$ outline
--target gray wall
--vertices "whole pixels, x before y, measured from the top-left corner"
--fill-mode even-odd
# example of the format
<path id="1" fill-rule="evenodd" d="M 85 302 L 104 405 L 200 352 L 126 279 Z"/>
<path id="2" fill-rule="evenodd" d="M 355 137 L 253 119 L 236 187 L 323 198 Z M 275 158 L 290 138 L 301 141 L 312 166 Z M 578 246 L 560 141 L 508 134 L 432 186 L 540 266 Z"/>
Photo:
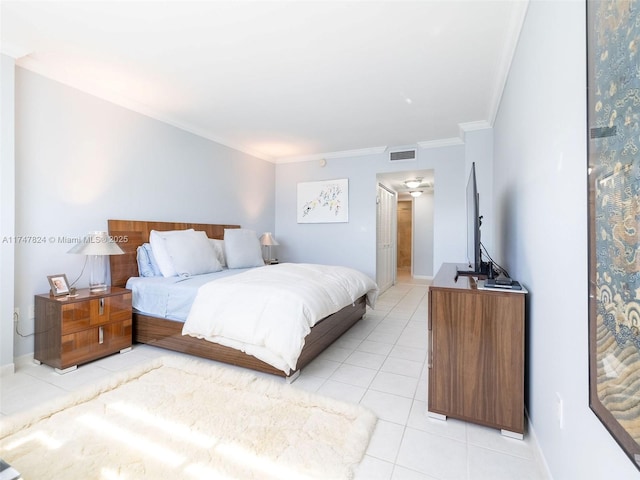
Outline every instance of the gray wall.
<path id="1" fill-rule="evenodd" d="M 16 71 L 16 203 L 16 235 L 39 235 L 47 239 L 47 243 L 17 245 L 15 251 L 15 304 L 22 312 L 20 330 L 26 333 L 33 333 L 33 320 L 27 317 L 35 294 L 48 291 L 47 275 L 65 272 L 70 283 L 81 273 L 84 257 L 66 253 L 72 245 L 59 242 L 58 237 L 77 237 L 94 230 L 106 230 L 108 218 L 211 223 L 236 223 L 260 233 L 274 230 L 275 214 L 275 166 L 271 164 L 88 95 L 18 67 Z M 15 337 L 15 356 L 33 352 L 33 336 L 26 338 Z M 88 285 L 88 272 L 77 283 L 81 287 Z M 3 330 L 10 319 L 2 316 Z"/>
<path id="2" fill-rule="evenodd" d="M 464 262 L 466 258 L 466 214 L 465 191 L 466 183 L 465 164 L 465 145 L 419 149 L 417 161 L 389 163 L 387 154 L 376 154 L 346 158 L 328 159 L 325 168 L 315 161 L 276 165 L 276 225 L 277 239 L 281 245 L 278 249 L 279 258 L 283 261 L 340 264 L 356 268 L 375 278 L 376 252 L 376 175 L 380 173 L 432 169 L 435 177 L 435 189 L 433 197 L 433 259 L 426 259 L 417 252 L 414 267 L 414 274 L 422 276 L 432 276 L 443 262 Z M 297 183 L 301 182 L 327 180 L 349 178 L 349 222 L 330 224 L 298 224 L 296 214 Z M 416 225 L 421 221 L 416 217 Z"/>
<path id="3" fill-rule="evenodd" d="M 585 2 L 561 2 L 531 1 L 494 128 L 495 148 L 494 180 L 499 256 L 511 273 L 529 288 L 527 352 L 528 370 L 528 409 L 534 431 L 553 477 L 559 479 L 639 478 L 640 474 L 589 408 L 588 353 L 587 203 L 586 66 Z M 560 427 L 556 412 L 556 393 L 562 397 L 564 405 L 564 428 Z"/>

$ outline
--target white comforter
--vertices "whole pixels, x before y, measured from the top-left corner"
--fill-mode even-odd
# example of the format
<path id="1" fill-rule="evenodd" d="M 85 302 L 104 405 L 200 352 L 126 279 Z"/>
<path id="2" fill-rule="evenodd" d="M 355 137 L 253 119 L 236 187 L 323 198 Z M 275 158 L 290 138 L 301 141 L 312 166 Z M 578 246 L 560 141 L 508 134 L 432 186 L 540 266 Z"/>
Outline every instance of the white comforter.
<path id="1" fill-rule="evenodd" d="M 205 339 L 241 350 L 260 359 L 289 374 L 294 369 L 304 344 L 304 338 L 318 321 L 354 302 L 359 297 L 366 294 L 367 304 L 373 308 L 379 291 L 374 281 L 359 271 L 345 267 L 305 264 L 280 264 L 258 268 L 236 275 L 212 281 L 200 287 L 183 328 L 183 334 Z"/>

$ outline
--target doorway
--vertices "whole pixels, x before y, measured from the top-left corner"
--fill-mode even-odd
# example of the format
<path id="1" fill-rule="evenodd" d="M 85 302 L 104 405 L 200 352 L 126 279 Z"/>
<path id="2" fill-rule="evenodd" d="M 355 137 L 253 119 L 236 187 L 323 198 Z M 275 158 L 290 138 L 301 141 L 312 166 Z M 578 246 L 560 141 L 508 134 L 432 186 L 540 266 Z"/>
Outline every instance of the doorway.
<path id="1" fill-rule="evenodd" d="M 432 278 L 434 258 L 434 214 L 435 172 L 431 170 L 411 170 L 376 174 L 378 192 L 377 199 L 378 206 L 377 225 L 377 252 L 376 277 L 379 287 L 383 286 L 387 287 L 399 282 L 403 283 Z M 393 197 L 392 211 L 381 215 L 381 203 L 389 194 Z M 412 179 L 419 180 L 418 186 L 411 188 L 407 185 Z M 385 237 L 389 233 L 393 235 L 392 239 Z M 386 193 L 381 193 L 383 189 Z"/>
<path id="2" fill-rule="evenodd" d="M 397 203 L 397 278 L 408 279 L 412 278 L 413 254 L 413 202 L 410 200 L 399 200 Z"/>

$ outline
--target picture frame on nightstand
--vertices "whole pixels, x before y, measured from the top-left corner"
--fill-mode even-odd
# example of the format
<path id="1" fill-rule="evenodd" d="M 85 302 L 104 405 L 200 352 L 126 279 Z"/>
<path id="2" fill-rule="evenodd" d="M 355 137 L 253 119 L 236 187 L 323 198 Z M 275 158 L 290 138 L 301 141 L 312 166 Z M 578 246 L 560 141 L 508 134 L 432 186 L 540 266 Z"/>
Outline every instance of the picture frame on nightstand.
<path id="1" fill-rule="evenodd" d="M 47 276 L 51 289 L 51 295 L 55 296 L 59 296 L 68 295 L 70 291 L 69 283 L 65 274 L 56 274 Z"/>

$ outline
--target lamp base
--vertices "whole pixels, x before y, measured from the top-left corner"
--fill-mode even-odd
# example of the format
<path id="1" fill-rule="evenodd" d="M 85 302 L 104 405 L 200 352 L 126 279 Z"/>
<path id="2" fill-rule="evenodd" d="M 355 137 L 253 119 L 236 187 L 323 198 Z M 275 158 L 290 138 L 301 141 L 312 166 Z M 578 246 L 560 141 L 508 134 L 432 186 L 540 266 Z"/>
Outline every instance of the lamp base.
<path id="1" fill-rule="evenodd" d="M 90 276 L 89 287 L 90 293 L 97 293 L 107 291 L 107 283 L 108 255 L 93 255 L 89 257 L 90 263 Z"/>

